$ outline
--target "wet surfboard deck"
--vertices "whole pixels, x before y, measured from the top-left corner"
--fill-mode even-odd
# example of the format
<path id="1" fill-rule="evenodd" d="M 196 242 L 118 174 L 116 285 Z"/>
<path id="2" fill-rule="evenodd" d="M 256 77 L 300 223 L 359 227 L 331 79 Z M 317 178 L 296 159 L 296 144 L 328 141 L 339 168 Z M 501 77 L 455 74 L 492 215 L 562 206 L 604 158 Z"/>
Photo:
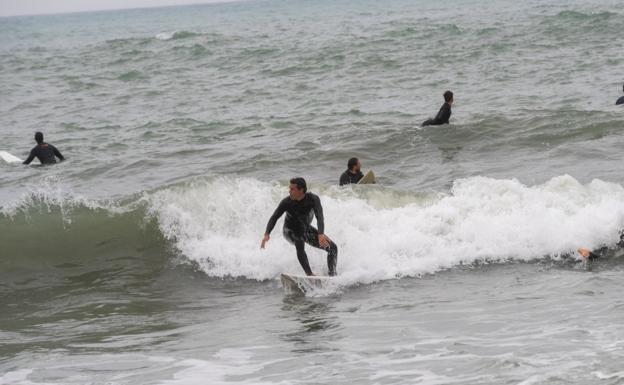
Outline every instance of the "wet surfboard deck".
<path id="1" fill-rule="evenodd" d="M 6 151 L 0 151 L 0 158 L 7 163 L 21 163 L 24 161 L 19 158 L 13 155 Z"/>
<path id="2" fill-rule="evenodd" d="M 372 170 L 369 170 L 358 182 L 357 184 L 372 184 L 376 183 L 375 178 L 375 176 Z"/>
<path id="3" fill-rule="evenodd" d="M 325 276 L 311 276 L 282 273 L 280 278 L 281 278 L 282 285 L 285 291 L 290 294 L 304 294 L 313 291 L 328 289 L 335 277 Z"/>

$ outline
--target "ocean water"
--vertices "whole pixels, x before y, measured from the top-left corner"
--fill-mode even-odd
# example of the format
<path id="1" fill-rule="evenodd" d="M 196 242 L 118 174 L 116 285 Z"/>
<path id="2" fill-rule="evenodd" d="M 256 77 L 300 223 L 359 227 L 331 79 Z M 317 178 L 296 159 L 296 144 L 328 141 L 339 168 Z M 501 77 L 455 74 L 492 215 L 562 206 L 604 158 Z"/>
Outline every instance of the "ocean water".
<path id="1" fill-rule="evenodd" d="M 25 158 L 39 129 L 68 159 L 52 168 L 0 164 L 0 384 L 624 384 L 624 258 L 616 246 L 624 221 L 624 174 L 620 154 L 624 144 L 624 107 L 614 105 L 624 82 L 624 15 L 620 1 L 393 0 L 357 1 L 254 0 L 220 4 L 54 15 L 0 18 L 0 149 Z M 339 245 L 338 276 L 333 287 L 299 296 L 285 295 L 278 278 L 281 272 L 301 272 L 293 248 L 282 237 L 280 220 L 266 250 L 258 249 L 267 219 L 286 193 L 289 178 L 302 175 L 324 204 L 327 234 Z M 336 181 L 352 155 L 378 175 L 378 185 L 339 188 Z M 448 88 L 456 94 L 450 126 L 422 128 L 419 124 L 436 113 Z M 574 252 L 580 246 L 610 248 L 604 258 L 585 264 Z M 307 250 L 313 270 L 323 274 L 325 256 L 317 250 Z"/>

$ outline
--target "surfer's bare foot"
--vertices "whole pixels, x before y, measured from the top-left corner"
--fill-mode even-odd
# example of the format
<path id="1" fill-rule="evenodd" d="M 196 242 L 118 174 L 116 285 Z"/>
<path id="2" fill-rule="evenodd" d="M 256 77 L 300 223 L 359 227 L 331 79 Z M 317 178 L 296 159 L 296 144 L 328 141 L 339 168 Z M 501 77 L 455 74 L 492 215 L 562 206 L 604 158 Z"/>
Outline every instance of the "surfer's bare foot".
<path id="1" fill-rule="evenodd" d="M 582 248 L 577 249 L 579 250 L 577 250 L 582 257 L 584 258 L 588 258 L 590 255 L 591 251 L 589 249 L 580 247 Z"/>

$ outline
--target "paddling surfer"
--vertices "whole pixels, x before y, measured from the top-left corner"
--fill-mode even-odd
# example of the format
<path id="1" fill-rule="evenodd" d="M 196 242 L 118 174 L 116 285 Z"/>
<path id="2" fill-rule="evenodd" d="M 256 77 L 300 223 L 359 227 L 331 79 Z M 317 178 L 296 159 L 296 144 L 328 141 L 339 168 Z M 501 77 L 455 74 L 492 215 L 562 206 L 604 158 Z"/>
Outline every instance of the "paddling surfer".
<path id="1" fill-rule="evenodd" d="M 313 276 L 304 247 L 305 243 L 317 248 L 325 250 L 327 254 L 328 276 L 336 276 L 336 270 L 338 250 L 336 244 L 324 234 L 324 221 L 322 205 L 318 196 L 307 191 L 305 178 L 298 177 L 290 179 L 289 190 L 289 196 L 282 200 L 268 221 L 265 233 L 260 246 L 263 250 L 270 238 L 270 234 L 279 218 L 286 212 L 283 230 L 284 237 L 295 246 L 298 259 L 307 276 Z M 311 225 L 313 216 L 316 217 L 318 230 Z"/>
<path id="2" fill-rule="evenodd" d="M 57 156 L 61 161 L 65 160 L 65 159 L 58 149 L 54 146 L 45 142 L 44 141 L 43 133 L 39 132 L 36 132 L 34 137 L 37 144 L 31 151 L 27 159 L 22 163 L 27 165 L 30 164 L 35 157 L 39 160 L 42 165 L 54 164 L 58 162 L 55 161 Z"/>
<path id="3" fill-rule="evenodd" d="M 585 260 L 593 261 L 594 260 L 602 257 L 610 248 L 605 246 L 593 251 L 584 247 L 580 247 L 577 251 L 581 256 Z M 624 248 L 624 229 L 620 233 L 620 240 L 616 245 L 621 248 Z"/>

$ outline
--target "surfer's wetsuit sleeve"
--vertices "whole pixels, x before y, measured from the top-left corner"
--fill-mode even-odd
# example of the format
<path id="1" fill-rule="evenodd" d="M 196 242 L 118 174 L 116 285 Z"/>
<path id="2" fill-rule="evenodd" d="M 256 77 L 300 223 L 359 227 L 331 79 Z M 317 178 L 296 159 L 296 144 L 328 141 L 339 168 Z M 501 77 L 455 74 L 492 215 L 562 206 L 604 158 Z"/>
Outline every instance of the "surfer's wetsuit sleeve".
<path id="1" fill-rule="evenodd" d="M 54 146 L 50 145 L 50 148 L 51 146 L 54 153 L 54 155 L 60 159 L 60 161 L 64 161 L 65 159 L 58 149 Z"/>
<path id="2" fill-rule="evenodd" d="M 278 219 L 283 215 L 286 210 L 288 197 L 284 199 L 283 199 L 278 206 L 270 218 L 268 222 L 266 227 L 265 234 L 270 234 L 271 232 L 274 228 Z"/>
<path id="3" fill-rule="evenodd" d="M 588 257 L 586 258 L 591 261 L 592 261 L 601 257 L 602 256 L 593 252 L 590 252 Z"/>
<path id="4" fill-rule="evenodd" d="M 28 157 L 23 163 L 23 164 L 27 165 L 31 163 L 34 160 L 35 156 L 35 149 L 32 149 Z"/>
<path id="5" fill-rule="evenodd" d="M 339 185 L 342 186 L 350 183 L 350 180 L 348 174 L 348 170 L 341 174 L 339 181 Z"/>
<path id="6" fill-rule="evenodd" d="M 616 105 L 620 105 L 624 104 L 624 96 L 620 97 L 616 102 Z"/>
<path id="7" fill-rule="evenodd" d="M 312 195 L 314 202 L 314 213 L 317 221 L 318 233 L 320 234 L 324 234 L 324 219 L 322 206 L 319 197 L 315 195 Z"/>
<path id="8" fill-rule="evenodd" d="M 448 124 L 451 114 L 451 106 L 447 103 L 445 102 L 440 109 L 438 113 L 434 119 L 430 119 L 424 122 L 422 126 L 431 125 L 437 125 Z"/>

